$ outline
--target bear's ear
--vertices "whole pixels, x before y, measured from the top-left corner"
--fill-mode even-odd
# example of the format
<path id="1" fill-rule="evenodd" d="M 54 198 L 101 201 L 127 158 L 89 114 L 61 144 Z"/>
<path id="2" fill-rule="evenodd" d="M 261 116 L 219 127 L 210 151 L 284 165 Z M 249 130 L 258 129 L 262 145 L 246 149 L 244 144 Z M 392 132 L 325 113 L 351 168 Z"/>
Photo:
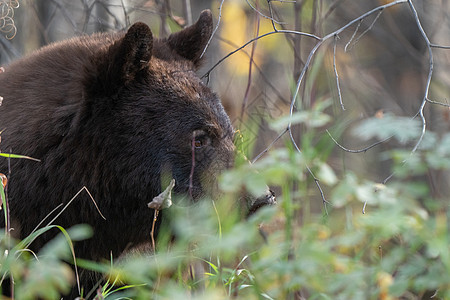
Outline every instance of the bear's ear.
<path id="1" fill-rule="evenodd" d="M 116 41 L 105 50 L 107 51 L 98 53 L 93 62 L 95 69 L 93 72 L 86 72 L 89 74 L 86 83 L 86 88 L 89 94 L 111 94 L 116 92 L 120 87 L 125 86 L 131 82 L 147 67 L 152 55 L 153 43 L 153 37 L 150 29 L 145 23 L 135 23 L 126 33 L 123 37 Z"/>
<path id="2" fill-rule="evenodd" d="M 115 76 L 121 76 L 125 83 L 129 82 L 135 78 L 136 74 L 147 66 L 152 54 L 153 42 L 153 36 L 151 30 L 146 24 L 138 22 L 131 26 L 123 38 L 124 39 L 118 41 L 117 45 L 111 46 L 110 50 L 113 64 L 112 69 L 117 72 Z"/>
<path id="3" fill-rule="evenodd" d="M 201 60 L 201 56 L 211 36 L 213 29 L 212 15 L 210 10 L 203 10 L 200 15 L 196 23 L 184 29 L 169 36 L 167 42 L 169 46 L 181 56 L 193 62 L 196 67 L 198 67 Z"/>

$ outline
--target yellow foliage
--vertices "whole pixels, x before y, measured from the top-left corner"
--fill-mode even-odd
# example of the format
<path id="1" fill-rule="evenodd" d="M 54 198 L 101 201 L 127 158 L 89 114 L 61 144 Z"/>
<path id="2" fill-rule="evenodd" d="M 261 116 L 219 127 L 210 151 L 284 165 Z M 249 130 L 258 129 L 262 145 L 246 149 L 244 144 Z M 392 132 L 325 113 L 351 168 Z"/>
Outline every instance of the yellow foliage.
<path id="1" fill-rule="evenodd" d="M 221 30 L 220 35 L 224 40 L 221 44 L 221 48 L 224 55 L 225 55 L 235 50 L 254 38 L 258 32 L 259 36 L 274 31 L 270 20 L 258 15 L 252 10 L 248 15 L 245 9 L 249 9 L 245 2 L 235 0 L 231 0 L 224 5 L 222 9 L 222 17 L 220 26 Z M 291 58 L 290 47 L 280 47 L 280 44 L 286 43 L 286 37 L 282 34 L 272 34 L 256 41 L 256 46 L 253 58 L 254 63 L 258 65 L 262 64 L 266 56 L 270 56 L 270 59 L 274 59 L 280 62 L 285 62 L 287 58 Z M 253 43 L 251 43 L 240 51 L 227 58 L 225 65 L 229 72 L 235 75 L 246 76 L 249 70 L 250 56 L 252 51 Z M 257 27 L 258 23 L 255 16 L 259 17 L 259 30 Z"/>
<path id="2" fill-rule="evenodd" d="M 325 240 L 329 238 L 331 234 L 330 230 L 327 228 L 324 227 L 320 229 L 317 234 L 318 239 L 323 240 Z"/>
<path id="3" fill-rule="evenodd" d="M 281 51 L 286 50 L 285 47 L 280 47 L 280 43 L 282 46 L 284 42 L 285 44 L 286 37 L 282 34 L 274 34 L 267 37 L 261 38 L 263 39 L 258 40 L 258 48 L 259 50 L 268 51 Z M 260 17 L 260 30 L 259 35 L 261 35 L 273 31 L 273 27 L 271 21 L 265 18 Z M 275 54 L 275 59 L 279 58 Z M 286 46 L 288 45 L 287 43 Z"/>
<path id="4" fill-rule="evenodd" d="M 392 285 L 393 281 L 393 277 L 389 274 L 385 272 L 379 272 L 377 275 L 377 283 L 380 289 L 380 298 L 378 299 L 385 300 L 391 300 L 395 299 L 393 297 L 389 295 L 389 286 Z"/>
<path id="5" fill-rule="evenodd" d="M 223 50 L 226 54 L 243 45 L 248 39 L 246 30 L 247 26 L 247 18 L 244 10 L 240 2 L 234 1 L 230 1 L 223 7 L 222 14 L 221 34 L 222 38 L 236 45 L 237 46 L 232 46 L 226 43 L 222 44 Z M 243 75 L 247 73 L 249 64 L 249 56 L 242 51 L 239 51 L 230 57 L 227 61 L 226 66 L 233 72 L 239 75 Z M 243 49 L 249 52 L 250 46 Z"/>
<path id="6" fill-rule="evenodd" d="M 348 273 L 349 270 L 348 263 L 346 263 L 337 259 L 333 259 L 332 266 L 334 267 L 334 271 L 338 273 Z"/>

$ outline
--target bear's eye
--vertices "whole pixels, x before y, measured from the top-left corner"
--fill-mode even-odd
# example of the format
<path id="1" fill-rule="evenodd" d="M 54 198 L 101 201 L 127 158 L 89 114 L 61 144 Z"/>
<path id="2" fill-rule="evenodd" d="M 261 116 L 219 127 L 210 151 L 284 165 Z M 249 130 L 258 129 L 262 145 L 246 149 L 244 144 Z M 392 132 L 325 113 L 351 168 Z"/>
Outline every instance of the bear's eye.
<path id="1" fill-rule="evenodd" d="M 197 148 L 201 148 L 210 144 L 211 141 L 209 136 L 207 135 L 205 131 L 201 130 L 195 130 L 193 134 L 193 138 L 192 142 L 194 147 Z"/>
<path id="2" fill-rule="evenodd" d="M 194 147 L 199 148 L 203 146 L 203 141 L 198 139 L 199 140 L 195 140 L 194 143 Z"/>

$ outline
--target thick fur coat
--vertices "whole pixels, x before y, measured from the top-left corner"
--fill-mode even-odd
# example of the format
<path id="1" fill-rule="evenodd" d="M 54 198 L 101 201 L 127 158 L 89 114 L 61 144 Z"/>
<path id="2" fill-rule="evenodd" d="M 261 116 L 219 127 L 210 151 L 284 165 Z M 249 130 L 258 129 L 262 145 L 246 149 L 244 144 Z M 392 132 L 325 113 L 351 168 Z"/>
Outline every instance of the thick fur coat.
<path id="1" fill-rule="evenodd" d="M 40 160 L 11 159 L 8 185 L 11 225 L 14 237 L 25 238 L 57 205 L 65 204 L 84 186 L 90 191 L 106 220 L 100 214 L 86 193 L 81 193 L 54 222 L 67 228 L 80 223 L 90 224 L 95 232 L 92 239 L 75 244 L 75 255 L 93 260 L 109 259 L 111 253 L 117 257 L 130 247 L 149 240 L 153 211 L 147 208 L 147 203 L 160 193 L 172 178 L 177 182 L 173 192 L 197 199 L 213 191 L 217 174 L 232 163 L 233 144 L 231 123 L 217 96 L 197 77 L 195 72 L 201 61 L 200 57 L 212 33 L 212 17 L 210 11 L 203 11 L 195 24 L 164 39 L 154 38 L 148 26 L 137 22 L 126 33 L 102 34 L 79 37 L 50 45 L 6 67 L 6 71 L 0 75 L 0 96 L 4 97 L 0 112 L 1 151 L 26 155 Z M 52 237 L 51 233 L 31 244 L 36 250 Z M 0 159 L 0 172 L 8 174 L 8 159 Z"/>

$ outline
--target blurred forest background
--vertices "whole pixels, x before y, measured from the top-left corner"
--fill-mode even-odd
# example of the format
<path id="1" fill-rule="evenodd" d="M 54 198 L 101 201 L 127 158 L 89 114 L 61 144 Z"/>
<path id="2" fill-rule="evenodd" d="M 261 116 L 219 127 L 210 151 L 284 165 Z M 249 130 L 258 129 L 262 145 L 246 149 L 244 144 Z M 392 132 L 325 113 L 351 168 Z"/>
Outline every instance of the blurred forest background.
<path id="1" fill-rule="evenodd" d="M 3 33 L 0 37 L 0 65 L 5 65 L 47 44 L 75 36 L 96 32 L 125 30 L 129 25 L 137 21 L 148 22 L 156 36 L 163 37 L 195 21 L 201 10 L 212 9 L 217 30 L 205 55 L 205 64 L 199 74 L 203 75 L 223 57 L 257 36 L 276 30 L 289 30 L 308 33 L 323 37 L 372 9 L 390 3 L 383 0 L 354 1 L 344 0 L 250 1 L 230 0 L 221 2 L 205 0 L 200 1 L 86 0 L 17 0 L 1 2 Z M 348 149 L 362 149 L 377 140 L 367 141 L 352 133 L 352 129 L 359 121 L 375 116 L 381 119 L 385 114 L 412 117 L 419 111 L 424 95 L 429 67 L 428 50 L 410 8 L 405 1 L 368 16 L 337 35 L 335 50 L 332 37 L 315 54 L 300 88 L 295 110 L 308 110 L 318 102 L 329 99 L 332 106 L 327 109 L 333 117 L 333 121 L 315 131 L 311 141 L 315 143 L 327 136 L 325 129 L 329 130 L 335 139 Z M 314 38 L 292 34 L 278 33 L 257 40 L 223 61 L 209 73 L 208 82 L 220 97 L 236 128 L 245 135 L 250 148 L 247 152 L 250 161 L 272 143 L 280 133 L 269 127 L 270 122 L 281 116 L 288 114 L 295 86 L 309 53 L 317 42 Z M 389 141 L 361 154 L 348 153 L 335 146 L 328 162 L 337 173 L 350 168 L 362 177 L 381 182 L 391 174 L 390 161 L 381 159 L 379 154 L 390 147 Z M 414 1 L 420 21 L 431 42 L 440 45 L 450 45 L 450 4 L 445 0 L 430 1 Z M 429 99 L 447 104 L 450 82 L 449 70 L 450 50 L 433 48 L 434 70 Z M 450 110 L 443 105 L 426 105 L 424 112 L 428 129 L 440 134 L 448 131 L 450 124 Z M 443 195 L 449 193 L 449 174 L 430 172 L 424 180 L 428 182 L 433 192 Z M 296 126 L 293 130 L 294 137 L 301 146 L 303 136 L 308 134 L 306 127 Z M 339 75 L 340 93 L 337 88 L 335 72 Z M 286 134 L 276 145 L 284 145 L 282 140 L 289 140 Z M 345 111 L 340 108 L 339 96 L 345 105 Z"/>
<path id="2" fill-rule="evenodd" d="M 432 212 L 434 207 L 442 208 L 447 218 L 450 189 L 450 140 L 448 134 L 450 127 L 450 0 L 419 0 L 409 1 L 367 0 L 363 1 L 341 0 L 228 0 L 222 1 L 200 0 L 193 1 L 145 0 L 1 0 L 0 65 L 7 69 L 8 63 L 52 42 L 93 32 L 125 30 L 137 20 L 149 24 L 155 36 L 164 37 L 194 22 L 203 9 L 212 9 L 216 30 L 205 54 L 205 62 L 198 74 L 220 97 L 238 133 L 239 148 L 251 162 L 263 159 L 271 149 L 286 147 L 292 149 L 294 140 L 310 164 L 315 166 L 314 159 L 326 162 L 321 168 L 299 168 L 303 181 L 295 182 L 291 196 L 293 203 L 298 205 L 299 223 L 305 224 L 313 213 L 326 214 L 325 208 L 352 206 L 354 215 L 363 211 L 368 198 L 356 191 L 356 204 L 340 198 L 346 194 L 338 187 L 342 180 L 348 183 L 340 188 L 349 190 L 365 181 L 385 183 L 398 177 L 400 183 L 420 184 L 416 200 Z M 426 151 L 443 146 L 447 152 L 435 159 L 427 156 Z M 285 193 L 281 187 L 275 187 L 278 195 Z M 232 52 L 254 39 L 238 52 Z M 445 222 L 447 239 L 449 220 Z M 429 82 L 430 66 L 434 71 Z M 356 182 L 349 181 L 349 172 Z M 449 251 L 448 240 L 443 247 Z M 365 12 L 374 11 L 361 19 Z M 406 160 L 415 167 L 407 167 Z M 302 111 L 315 113 L 301 115 Z M 341 212 L 348 217 L 349 210 Z M 424 38 L 422 27 L 429 41 Z M 430 50 L 433 56 L 430 64 Z M 319 48 L 314 47 L 323 41 Z"/>

